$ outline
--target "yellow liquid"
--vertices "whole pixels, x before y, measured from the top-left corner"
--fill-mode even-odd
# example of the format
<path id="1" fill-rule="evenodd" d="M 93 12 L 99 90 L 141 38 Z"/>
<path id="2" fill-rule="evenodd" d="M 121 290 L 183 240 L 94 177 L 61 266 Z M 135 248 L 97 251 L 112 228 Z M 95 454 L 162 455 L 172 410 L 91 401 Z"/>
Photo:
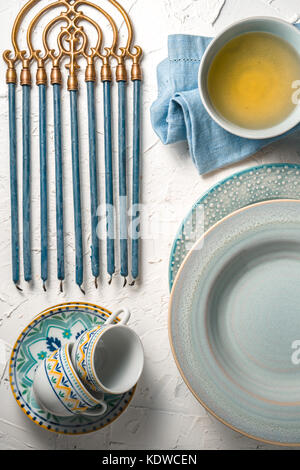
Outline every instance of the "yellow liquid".
<path id="1" fill-rule="evenodd" d="M 250 129 L 261 129 L 273 126 L 283 121 L 295 108 L 292 98 L 295 91 L 292 87 L 293 82 L 300 79 L 300 58 L 295 49 L 288 43 L 272 34 L 260 32 L 242 34 L 225 45 L 223 49 L 217 54 L 213 61 L 208 74 L 208 90 L 211 101 L 217 111 L 227 120 L 242 127 Z"/>

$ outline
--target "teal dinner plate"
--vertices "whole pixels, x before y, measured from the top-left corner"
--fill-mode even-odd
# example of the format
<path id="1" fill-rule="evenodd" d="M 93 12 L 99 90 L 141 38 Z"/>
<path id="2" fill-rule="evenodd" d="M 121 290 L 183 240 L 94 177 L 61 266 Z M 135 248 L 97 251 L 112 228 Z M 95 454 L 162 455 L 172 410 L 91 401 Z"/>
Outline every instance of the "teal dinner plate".
<path id="1" fill-rule="evenodd" d="M 175 238 L 171 252 L 169 268 L 169 284 L 171 289 L 177 273 L 183 261 L 193 246 L 203 233 L 224 217 L 237 210 L 243 207 L 266 200 L 283 199 L 300 199 L 300 164 L 269 164 L 253 167 L 233 175 L 214 186 L 195 203 L 181 224 Z"/>
<path id="2" fill-rule="evenodd" d="M 276 200 L 255 204 L 237 211 L 226 217 L 209 229 L 191 250 L 178 272 L 172 291 L 169 310 L 169 333 L 173 353 L 182 376 L 195 397 L 216 417 L 231 428 L 257 440 L 284 445 L 300 445 L 300 201 L 286 200 Z"/>
<path id="3" fill-rule="evenodd" d="M 118 396 L 106 395 L 104 398 L 108 406 L 106 413 L 102 416 L 92 417 L 87 416 L 59 417 L 53 415 L 42 409 L 36 401 L 32 389 L 34 374 L 40 362 L 69 341 L 75 341 L 85 331 L 105 322 L 111 312 L 101 307 L 86 303 L 65 303 L 48 309 L 37 315 L 21 333 L 15 344 L 11 355 L 9 372 L 11 389 L 18 404 L 27 417 L 38 426 L 52 432 L 66 434 L 84 434 L 99 430 L 116 420 L 127 408 L 133 396 L 135 388 L 123 395 Z"/>

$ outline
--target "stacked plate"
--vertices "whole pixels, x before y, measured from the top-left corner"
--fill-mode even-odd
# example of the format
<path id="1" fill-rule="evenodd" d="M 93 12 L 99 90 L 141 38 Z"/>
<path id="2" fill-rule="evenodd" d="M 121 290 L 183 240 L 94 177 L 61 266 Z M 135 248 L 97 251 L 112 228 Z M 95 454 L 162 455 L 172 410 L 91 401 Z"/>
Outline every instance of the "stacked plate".
<path id="1" fill-rule="evenodd" d="M 207 410 L 224 423 L 243 434 L 262 441 L 285 445 L 300 445 L 300 165 L 265 165 L 237 174 L 215 187 L 196 204 L 181 226 L 173 247 L 170 264 L 170 286 L 172 290 L 169 313 L 169 328 L 171 345 L 178 368 L 191 391 Z"/>

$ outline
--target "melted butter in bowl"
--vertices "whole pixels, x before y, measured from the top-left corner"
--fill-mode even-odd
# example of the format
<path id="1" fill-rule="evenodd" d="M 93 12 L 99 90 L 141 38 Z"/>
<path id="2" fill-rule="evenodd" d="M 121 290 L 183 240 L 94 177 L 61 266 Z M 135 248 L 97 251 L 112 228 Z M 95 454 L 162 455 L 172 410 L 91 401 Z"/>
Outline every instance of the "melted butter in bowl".
<path id="1" fill-rule="evenodd" d="M 202 103 L 207 111 L 214 121 L 230 133 L 249 139 L 264 139 L 277 137 L 291 130 L 300 123 L 300 108 L 299 104 L 300 90 L 300 29 L 294 25 L 278 18 L 264 17 L 250 17 L 231 25 L 213 39 L 207 48 L 202 58 L 199 69 L 199 91 Z"/>
<path id="2" fill-rule="evenodd" d="M 268 128 L 281 122 L 293 112 L 296 106 L 293 97 L 295 90 L 292 83 L 300 79 L 300 57 L 295 49 L 286 41 L 272 34 L 263 32 L 253 32 L 243 34 L 229 41 L 218 53 L 211 64 L 208 75 L 208 90 L 212 104 L 224 118 L 239 126 L 250 129 L 259 129 Z"/>

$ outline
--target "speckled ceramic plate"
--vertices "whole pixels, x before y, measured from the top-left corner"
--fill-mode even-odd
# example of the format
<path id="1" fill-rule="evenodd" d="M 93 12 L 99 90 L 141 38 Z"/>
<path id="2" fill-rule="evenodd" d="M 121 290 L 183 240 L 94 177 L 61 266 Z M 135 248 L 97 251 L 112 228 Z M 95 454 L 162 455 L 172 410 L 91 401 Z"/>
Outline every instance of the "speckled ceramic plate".
<path id="1" fill-rule="evenodd" d="M 170 299 L 170 338 L 174 357 L 185 381 L 198 400 L 215 416 L 233 429 L 258 440 L 286 445 L 300 445 L 300 227 L 300 201 L 279 200 L 259 203 L 235 212 L 208 230 L 189 253 L 177 274 Z"/>
<path id="2" fill-rule="evenodd" d="M 177 273 L 183 261 L 193 246 L 203 233 L 224 217 L 237 210 L 243 207 L 266 200 L 283 199 L 300 199 L 300 165 L 290 164 L 271 164 L 251 168 L 236 174 L 216 185 L 198 200 L 182 223 L 177 234 L 172 248 L 170 260 L 169 275 L 170 291 Z"/>
<path id="3" fill-rule="evenodd" d="M 133 396 L 135 389 L 121 396 L 106 395 L 105 399 L 108 405 L 108 409 L 105 415 L 93 418 L 85 416 L 76 416 L 68 418 L 56 417 L 40 408 L 33 395 L 32 388 L 34 373 L 39 363 L 62 345 L 71 340 L 76 340 L 82 332 L 97 325 L 102 325 L 111 313 L 107 310 L 92 304 L 82 303 L 69 303 L 60 305 L 44 311 L 33 319 L 31 323 L 22 331 L 13 349 L 10 361 L 10 383 L 13 394 L 18 404 L 29 419 L 39 426 L 53 432 L 67 434 L 83 434 L 98 430 L 109 424 L 119 417 L 127 407 Z"/>

